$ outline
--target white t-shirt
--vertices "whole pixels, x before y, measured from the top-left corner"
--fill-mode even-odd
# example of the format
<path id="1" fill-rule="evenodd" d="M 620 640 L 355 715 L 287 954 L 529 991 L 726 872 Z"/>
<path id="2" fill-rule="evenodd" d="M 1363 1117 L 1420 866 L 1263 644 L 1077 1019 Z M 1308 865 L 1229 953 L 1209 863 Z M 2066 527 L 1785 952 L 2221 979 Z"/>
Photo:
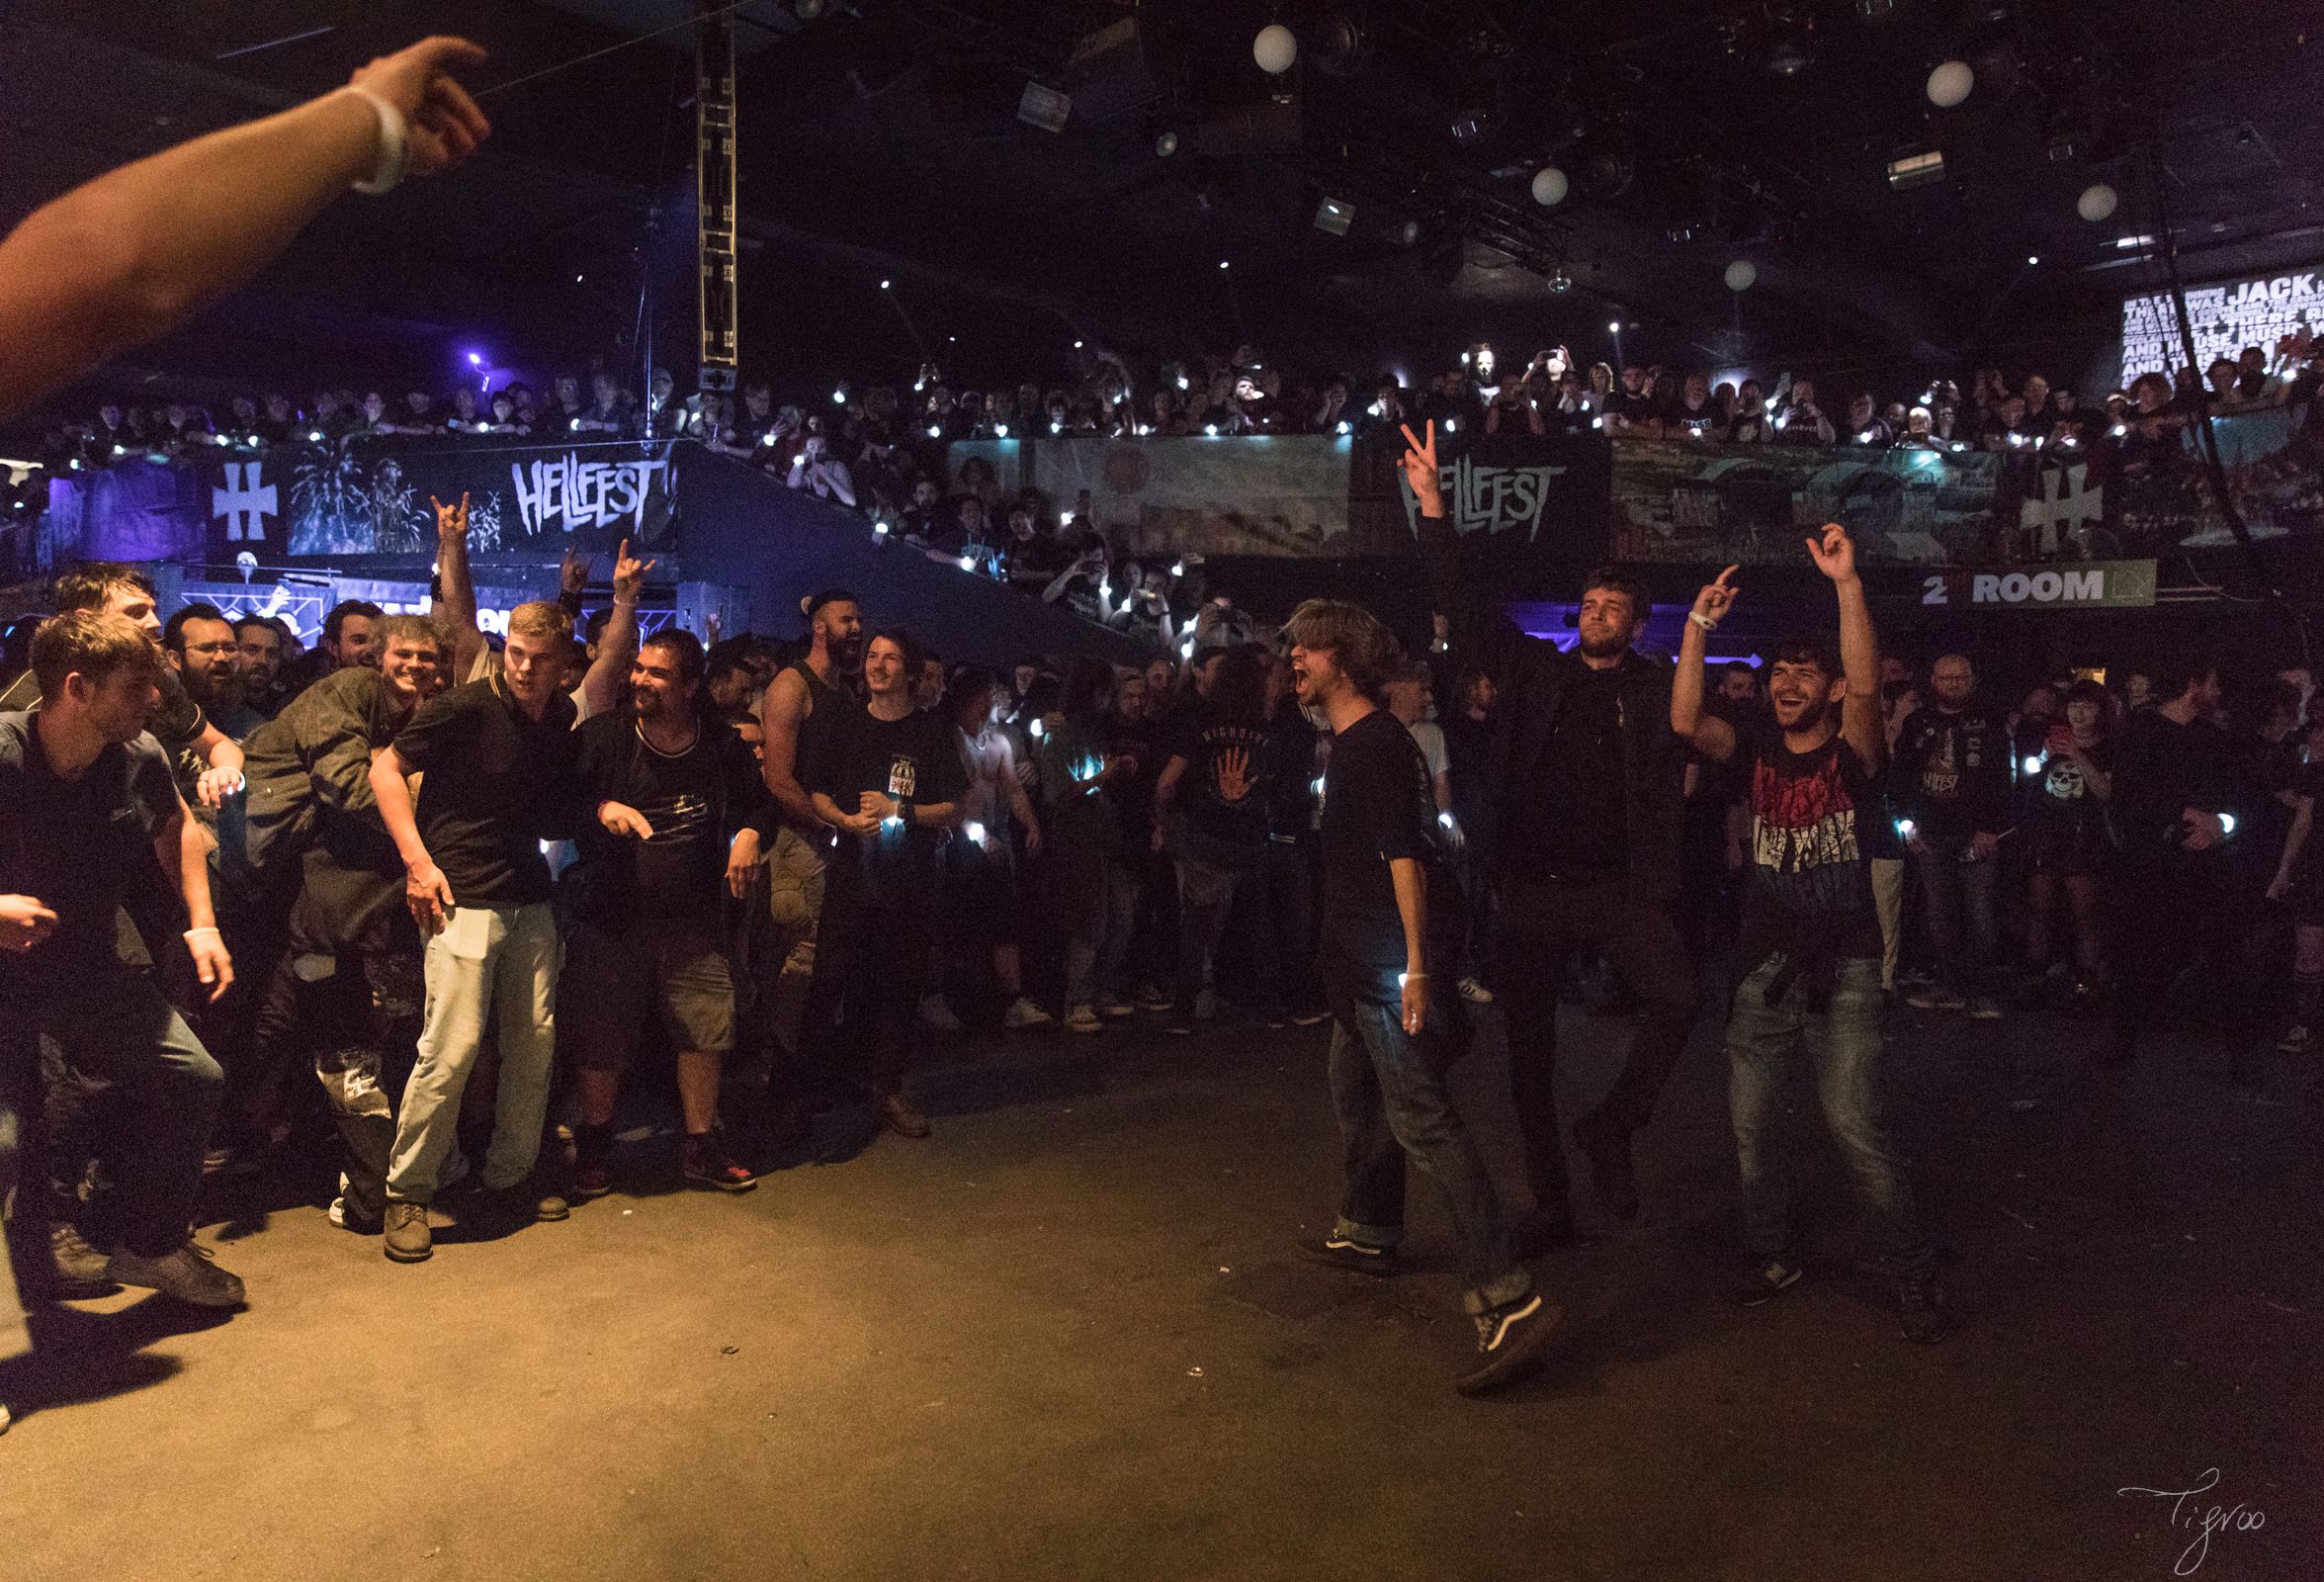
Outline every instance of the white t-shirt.
<path id="1" fill-rule="evenodd" d="M 1449 760 L 1445 739 L 1440 727 L 1431 721 L 1421 720 L 1407 728 L 1421 751 L 1431 782 L 1448 771 Z"/>

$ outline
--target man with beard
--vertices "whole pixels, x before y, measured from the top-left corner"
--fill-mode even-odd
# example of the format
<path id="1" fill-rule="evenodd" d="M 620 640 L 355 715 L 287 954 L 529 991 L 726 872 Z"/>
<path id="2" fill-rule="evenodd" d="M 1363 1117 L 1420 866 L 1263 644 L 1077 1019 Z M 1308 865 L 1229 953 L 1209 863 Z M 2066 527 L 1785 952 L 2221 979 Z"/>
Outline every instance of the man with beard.
<path id="1" fill-rule="evenodd" d="M 1640 1001 L 1639 1016 L 1621 1072 L 1603 1099 L 1572 1128 L 1602 1205 L 1620 1219 L 1638 1212 L 1630 1147 L 1683 1051 L 1697 1006 L 1696 982 L 1678 920 L 1683 817 L 1683 748 L 1669 728 L 1670 667 L 1632 649 L 1649 611 L 1645 587 L 1619 570 L 1601 569 L 1585 585 L 1574 652 L 1516 633 L 1494 601 L 1467 587 L 1439 486 L 1432 430 L 1422 445 L 1407 428 L 1406 474 L 1420 504 L 1434 608 L 1449 613 L 1449 661 L 1484 668 L 1500 700 L 1483 768 L 1494 797 L 1492 860 L 1503 901 L 1495 986 L 1506 1017 L 1512 1098 L 1523 1138 L 1536 1211 L 1518 1230 L 1518 1246 L 1529 1251 L 1571 1240 L 1573 1227 L 1555 1095 L 1560 963 L 1576 948 L 1603 954 L 1625 977 Z"/>
<path id="2" fill-rule="evenodd" d="M 286 700 L 280 684 L 285 662 L 285 641 L 283 631 L 273 618 L 245 613 L 232 622 L 240 653 L 242 703 L 263 718 L 272 718 Z"/>
<path id="3" fill-rule="evenodd" d="M 1377 702 L 1401 659 L 1397 642 L 1375 618 L 1355 605 L 1312 599 L 1296 609 L 1285 629 L 1298 704 L 1323 715 L 1333 735 L 1325 775 L 1320 845 L 1323 888 L 1322 970 L 1334 1022 L 1330 1053 L 1331 1086 L 1343 1142 L 1344 1191 L 1333 1230 L 1310 1250 L 1326 1263 L 1374 1275 L 1393 1274 L 1404 1224 L 1407 1156 L 1440 1187 L 1460 1249 L 1464 1306 L 1479 1330 L 1475 1362 L 1455 1387 L 1473 1394 L 1507 1384 L 1533 1365 L 1562 1318 L 1560 1306 L 1539 1294 L 1516 1257 L 1489 1175 L 1446 1090 L 1441 1027 L 1428 1027 L 1429 1008 L 1440 1004 L 1429 971 L 1427 915 L 1435 846 L 1434 797 L 1420 749 L 1400 721 Z"/>
<path id="4" fill-rule="evenodd" d="M 238 743 L 263 722 L 263 717 L 245 705 L 241 648 L 234 628 L 215 606 L 201 601 L 184 606 L 163 626 L 162 645 L 169 663 L 192 698 L 224 735 Z"/>
<path id="5" fill-rule="evenodd" d="M 802 781 L 800 770 L 822 750 L 823 740 L 861 709 L 850 686 L 861 665 L 862 621 L 855 595 L 842 588 L 823 588 L 802 606 L 812 629 L 807 653 L 775 674 L 761 701 L 762 775 L 782 817 L 769 860 L 769 912 L 776 931 L 769 958 L 781 964 L 768 994 L 770 1033 L 794 1064 L 774 1129 L 779 1133 L 798 1131 L 814 1099 L 803 1055 L 815 985 L 818 931 L 826 890 L 825 855 L 832 834 Z"/>
<path id="6" fill-rule="evenodd" d="M 1725 1037 L 1751 1267 L 1732 1295 L 1740 1305 L 1759 1306 L 1803 1277 L 1777 1131 L 1790 1067 L 1803 1054 L 1812 1065 L 1825 1117 L 1884 1240 L 1908 1341 L 1937 1342 L 1948 1328 L 1943 1296 L 1934 1277 L 1935 1245 L 1916 1210 L 1899 1150 L 1880 1117 L 1881 939 L 1869 875 L 1866 834 L 1882 808 L 1873 782 L 1885 747 L 1874 633 L 1850 537 L 1840 524 L 1828 524 L 1806 543 L 1819 571 L 1835 584 L 1840 616 L 1839 654 L 1818 638 L 1796 638 L 1775 644 L 1768 659 L 1771 717 L 1735 726 L 1705 710 L 1702 684 L 1706 639 L 1732 606 L 1734 566 L 1698 593 L 1685 630 L 1669 707 L 1672 731 L 1713 761 L 1743 764 L 1750 783 L 1751 861 L 1740 952 L 1744 978 L 1734 997 Z"/>
<path id="7" fill-rule="evenodd" d="M 403 903 L 403 864 L 382 819 L 370 780 L 372 758 L 388 747 L 420 703 L 444 689 L 446 659 L 443 636 L 422 616 L 397 615 L 383 620 L 380 665 L 339 669 L 294 699 L 247 742 L 251 782 L 243 844 L 227 843 L 222 856 L 237 891 L 261 894 L 268 909 L 287 909 L 286 946 L 270 978 L 248 1058 L 230 1070 L 225 1124 L 231 1147 L 247 1146 L 265 1133 L 296 1045 L 307 1048 L 345 1146 L 343 1173 L 332 1221 L 360 1234 L 381 1233 L 386 1177 L 394 1131 L 390 1095 L 408 1068 L 420 1020 L 420 937 Z"/>
<path id="8" fill-rule="evenodd" d="M 733 1042 L 734 993 L 724 938 L 723 899 L 745 900 L 758 877 L 761 843 L 775 813 L 749 749 L 732 729 L 697 706 L 705 659 L 698 639 L 674 626 L 646 638 L 630 669 L 631 708 L 594 716 L 579 728 L 580 775 L 596 821 L 582 832 L 565 966 L 559 989 L 562 1046 L 570 1056 L 580 1108 L 572 1195 L 593 1198 L 613 1188 L 612 1130 L 622 1078 L 647 1017 L 657 1017 L 670 1032 L 685 1136 L 679 1165 L 684 1182 L 732 1192 L 749 1190 L 756 1179 L 728 1152 L 718 1120 L 722 1064 Z"/>

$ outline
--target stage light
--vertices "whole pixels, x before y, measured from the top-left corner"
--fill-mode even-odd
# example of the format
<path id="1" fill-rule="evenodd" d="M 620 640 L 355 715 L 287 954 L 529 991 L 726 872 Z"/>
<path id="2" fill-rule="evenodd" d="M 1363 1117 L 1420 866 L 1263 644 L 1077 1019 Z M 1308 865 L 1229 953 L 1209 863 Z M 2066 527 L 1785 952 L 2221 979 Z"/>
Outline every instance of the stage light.
<path id="1" fill-rule="evenodd" d="M 1937 107 L 1949 109 L 1958 106 L 1969 96 L 1974 85 L 1974 72 L 1967 62 L 1949 58 L 1933 69 L 1927 78 L 1926 87 L 1927 96 Z"/>
<path id="2" fill-rule="evenodd" d="M 1036 82 L 1028 82 L 1021 96 L 1017 114 L 1019 120 L 1052 132 L 1062 132 L 1070 116 L 1073 102 L 1068 95 Z"/>
<path id="3" fill-rule="evenodd" d="M 574 277 L 574 284 L 582 284 L 585 279 L 585 275 L 577 273 Z"/>
<path id="4" fill-rule="evenodd" d="M 1162 158 L 1167 158 L 1175 154 L 1181 144 L 1180 134 L 1173 129 L 1165 128 L 1157 133 L 1153 144 L 1156 155 Z"/>
<path id="5" fill-rule="evenodd" d="M 1621 325 L 1619 321 L 1609 321 L 1607 327 L 1609 332 L 1618 335 L 1621 329 Z"/>
<path id="6" fill-rule="evenodd" d="M 1892 190 L 1901 191 L 1937 183 L 1944 178 L 1944 162 L 1941 150 L 1931 150 L 1903 155 L 1886 162 L 1886 178 Z"/>
<path id="7" fill-rule="evenodd" d="M 1313 221 L 1318 228 L 1334 235 L 1345 236 L 1351 228 L 1355 214 L 1353 205 L 1326 196 L 1320 203 Z"/>
<path id="8" fill-rule="evenodd" d="M 1548 290 L 1554 294 L 1563 294 L 1570 291 L 1574 283 L 1561 264 L 1553 270 L 1546 283 Z"/>
<path id="9" fill-rule="evenodd" d="M 468 352 L 467 359 L 473 367 L 482 367 L 482 356 L 475 352 Z"/>
<path id="10" fill-rule="evenodd" d="M 1545 207 L 1555 206 L 1567 198 L 1571 182 L 1563 170 L 1553 165 L 1545 167 L 1535 173 L 1531 182 L 1531 195 L 1536 203 Z"/>
<path id="11" fill-rule="evenodd" d="M 1253 40 L 1252 52 L 1255 63 L 1270 76 L 1279 76 L 1288 71 L 1296 61 L 1298 50 L 1297 40 L 1291 29 L 1280 24 L 1270 24 L 1259 31 Z"/>
<path id="12" fill-rule="evenodd" d="M 1084 343 L 1081 339 L 1076 339 L 1073 343 L 1074 349 L 1078 350 L 1083 349 Z"/>
<path id="13" fill-rule="evenodd" d="M 1221 271 L 1226 271 L 1230 269 L 1230 260 L 1221 259 L 1218 266 Z"/>
<path id="14" fill-rule="evenodd" d="M 887 279 L 883 279 L 880 283 L 880 289 L 884 292 L 890 291 L 892 287 L 892 282 Z"/>
<path id="15" fill-rule="evenodd" d="M 2114 248 L 2126 250 L 2153 246 L 2157 240 L 2154 236 L 2146 234 L 2118 236 L 2111 244 Z"/>
<path id="16" fill-rule="evenodd" d="M 1756 265 L 1748 259 L 1736 259 L 1727 266 L 1724 273 L 1724 282 L 1731 292 L 1740 293 L 1750 289 L 1756 282 L 1757 274 Z"/>
<path id="17" fill-rule="evenodd" d="M 2077 212 L 2081 219 L 2090 223 L 2102 222 L 2114 213 L 2118 203 L 2118 195 L 2110 185 L 2102 182 L 2091 185 L 2080 194 L 2077 201 Z"/>
<path id="18" fill-rule="evenodd" d="M 2038 266 L 2040 260 L 2038 255 L 2032 255 L 2028 254 L 2025 261 L 2028 267 L 2033 267 Z"/>

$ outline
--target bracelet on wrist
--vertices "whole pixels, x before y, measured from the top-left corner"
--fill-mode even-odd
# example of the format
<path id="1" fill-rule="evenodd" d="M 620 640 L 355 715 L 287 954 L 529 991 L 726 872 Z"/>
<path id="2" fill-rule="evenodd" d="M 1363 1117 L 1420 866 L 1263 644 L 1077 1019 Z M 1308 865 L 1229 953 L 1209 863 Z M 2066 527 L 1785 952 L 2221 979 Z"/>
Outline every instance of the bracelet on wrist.
<path id="1" fill-rule="evenodd" d="M 349 84 L 342 90 L 360 97 L 370 105 L 378 120 L 379 132 L 371 175 L 353 183 L 353 191 L 372 196 L 383 195 L 397 186 L 408 172 L 410 149 L 409 124 L 401 110 L 374 90 L 359 84 Z"/>
<path id="2" fill-rule="evenodd" d="M 1706 633 L 1715 631 L 1719 621 L 1707 617 L 1696 611 L 1689 610 L 1686 617 L 1688 621 Z"/>
<path id="3" fill-rule="evenodd" d="M 198 935 L 209 935 L 222 937 L 221 930 L 215 925 L 202 925 L 189 928 L 183 931 L 183 937 L 190 941 Z"/>

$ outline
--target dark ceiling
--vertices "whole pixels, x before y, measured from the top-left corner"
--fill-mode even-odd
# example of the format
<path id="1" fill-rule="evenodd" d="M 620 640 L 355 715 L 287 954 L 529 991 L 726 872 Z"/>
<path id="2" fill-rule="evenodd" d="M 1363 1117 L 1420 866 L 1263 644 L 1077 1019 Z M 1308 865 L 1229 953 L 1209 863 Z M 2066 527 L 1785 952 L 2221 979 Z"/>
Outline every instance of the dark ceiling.
<path id="1" fill-rule="evenodd" d="M 1638 324 L 1626 351 L 1681 360 L 1874 367 L 2014 352 L 2018 362 L 2063 356 L 2156 268 L 2113 241 L 2176 226 L 2191 280 L 2324 255 L 2315 8 L 2219 0 L 1406 0 L 1368 5 L 1229 0 L 828 0 L 803 25 L 796 0 L 739 6 L 745 363 L 780 378 L 822 379 L 870 356 L 889 377 L 924 348 L 981 379 L 1049 371 L 1078 334 L 1151 355 L 1263 339 L 1279 356 L 1363 372 L 1484 337 L 1604 354 L 1608 319 Z M 362 60 L 427 31 L 466 31 L 494 51 L 478 82 L 497 136 L 473 169 L 377 204 L 340 204 L 280 268 L 182 347 L 278 364 L 324 348 L 409 366 L 485 333 L 566 357 L 631 336 L 649 274 L 665 361 L 690 309 L 691 71 L 684 0 L 495 0 L 495 4 L 16 0 L 0 42 L 0 220 L 118 160 L 329 86 Z M 1302 61 L 1279 85 L 1252 63 L 1252 34 L 1276 17 L 1300 29 Z M 1936 110 L 1922 85 L 1947 56 L 1971 62 L 1977 86 L 1957 110 Z M 1941 184 L 1891 192 L 1887 161 L 1936 147 L 1945 155 Z M 1017 120 L 1029 80 L 1073 96 L 1062 133 Z M 2104 226 L 2076 219 L 2075 194 L 2103 178 L 2124 197 Z M 1572 194 L 1554 210 L 1530 201 L 1531 174 L 1550 161 L 1571 173 Z M 1327 195 L 1354 207 L 1343 237 L 1311 222 Z M 1754 261 L 1757 286 L 1731 295 L 1721 275 L 1732 258 Z M 1154 144 L 1165 123 L 1180 140 L 1168 159 Z"/>

